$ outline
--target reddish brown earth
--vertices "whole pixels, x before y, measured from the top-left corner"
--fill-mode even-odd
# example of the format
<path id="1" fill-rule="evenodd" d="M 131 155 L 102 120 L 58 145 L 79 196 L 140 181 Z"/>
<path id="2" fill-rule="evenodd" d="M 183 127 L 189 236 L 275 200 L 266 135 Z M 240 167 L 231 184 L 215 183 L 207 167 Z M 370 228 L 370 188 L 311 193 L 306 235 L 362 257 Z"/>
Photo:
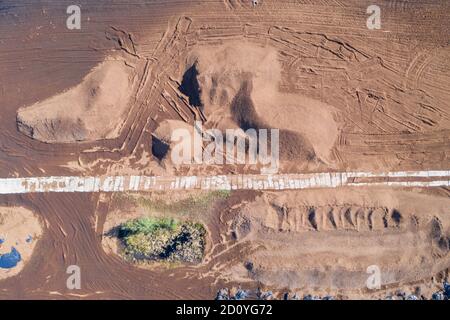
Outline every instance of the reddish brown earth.
<path id="1" fill-rule="evenodd" d="M 163 167 L 152 154 L 152 136 L 164 120 L 176 120 L 190 124 L 201 119 L 207 128 L 227 128 L 247 123 L 284 130 L 282 172 L 309 172 L 343 170 L 434 170 L 450 168 L 450 32 L 449 5 L 441 1 L 378 1 L 382 11 L 382 29 L 371 31 L 366 26 L 368 1 L 263 1 L 254 9 L 247 0 L 199 1 L 81 1 L 83 29 L 70 31 L 65 26 L 67 1 L 44 0 L 21 4 L 8 0 L 0 2 L 0 177 L 122 174 L 127 173 L 151 174 L 224 173 L 255 171 L 252 167 Z M 164 298 L 213 298 L 219 287 L 236 285 L 244 281 L 249 288 L 261 284 L 277 289 L 293 286 L 305 291 L 338 292 L 351 297 L 365 295 L 361 288 L 334 287 L 328 282 L 308 282 L 309 273 L 301 270 L 299 262 L 312 253 L 320 255 L 306 263 L 311 269 L 328 268 L 335 261 L 336 270 L 355 269 L 358 263 L 375 263 L 367 257 L 352 260 L 351 250 L 333 237 L 353 237 L 369 246 L 372 238 L 379 239 L 378 260 L 399 271 L 392 287 L 432 283 L 448 274 L 449 252 L 438 242 L 449 237 L 449 188 L 421 189 L 395 189 L 362 190 L 363 196 L 346 189 L 323 197 L 325 191 L 317 190 L 306 196 L 301 206 L 296 199 L 304 195 L 300 192 L 271 194 L 239 191 L 204 215 L 211 237 L 211 250 L 205 263 L 196 267 L 143 270 L 130 265 L 114 254 L 104 253 L 101 240 L 108 214 L 121 207 L 112 194 L 37 194 L 0 196 L 0 207 L 24 207 L 36 213 L 45 223 L 44 232 L 30 260 L 19 275 L 0 281 L 0 299 L 89 298 Z M 36 112 L 28 125 L 41 124 L 42 135 L 34 135 L 17 124 L 22 110 L 32 110 L 32 105 L 47 106 L 48 100 L 71 92 L 109 57 L 126 59 L 138 84 L 131 86 L 132 98 L 103 125 L 94 118 L 84 118 L 82 113 L 75 113 L 91 130 L 86 134 L 63 121 L 61 127 L 46 126 L 46 118 L 56 119 L 62 115 Z M 261 217 L 247 210 L 260 206 L 267 211 L 279 202 L 288 210 L 303 212 L 305 208 L 327 207 L 361 209 L 399 210 L 408 222 L 415 216 L 420 223 L 414 230 L 407 224 L 395 229 L 372 232 L 338 227 L 324 230 L 305 223 L 295 228 L 280 218 L 281 228 L 273 228 L 278 220 L 273 217 L 252 230 L 250 244 L 231 234 L 234 219 L 248 215 L 257 222 Z M 305 248 L 276 257 L 288 231 L 293 232 L 298 244 L 319 241 L 319 246 L 310 252 Z M 400 242 L 398 233 L 411 235 L 403 245 L 408 254 L 395 262 L 386 257 L 383 237 L 393 232 L 385 246 Z M 80 265 L 82 272 L 82 289 L 74 292 L 66 288 L 66 267 L 73 264 Z M 342 260 L 332 256 L 319 258 L 331 241 L 342 251 Z M 265 271 L 256 277 L 242 272 L 243 265 L 250 260 Z M 199 95 L 194 94 L 191 72 L 198 73 Z M 424 256 L 408 266 L 405 261 L 420 254 Z M 266 256 L 279 260 L 279 264 L 263 263 Z M 260 243 L 267 246 L 266 251 L 252 251 Z M 295 269 L 297 273 L 290 279 L 283 271 Z M 418 211 L 413 208 L 415 203 L 430 205 Z M 91 110 L 103 110 L 95 98 Z M 426 243 L 416 252 L 415 240 Z M 74 105 L 85 108 L 92 105 L 74 101 Z M 264 226 L 275 229 L 268 238 Z M 438 237 L 433 231 L 433 223 L 439 225 Z M 378 200 L 369 199 L 375 193 Z"/>

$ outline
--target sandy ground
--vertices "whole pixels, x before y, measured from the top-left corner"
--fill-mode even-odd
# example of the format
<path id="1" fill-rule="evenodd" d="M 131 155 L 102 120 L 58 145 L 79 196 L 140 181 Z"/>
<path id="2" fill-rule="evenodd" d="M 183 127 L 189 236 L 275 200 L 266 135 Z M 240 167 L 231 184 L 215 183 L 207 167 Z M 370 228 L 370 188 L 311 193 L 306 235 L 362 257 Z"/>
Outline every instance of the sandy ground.
<path id="1" fill-rule="evenodd" d="M 365 290 L 368 276 L 366 271 L 369 266 L 376 265 L 382 270 L 382 286 L 409 283 L 432 277 L 441 271 L 443 266 L 449 266 L 449 231 L 447 212 L 450 199 L 420 194 L 416 192 L 391 191 L 375 188 L 369 192 L 353 189 L 342 189 L 330 192 L 302 192 L 266 193 L 256 198 L 254 202 L 246 204 L 234 218 L 231 225 L 237 241 L 256 249 L 241 263 L 253 266 L 244 272 L 249 277 L 273 286 L 284 287 L 295 289 L 312 287 L 339 290 Z"/>
<path id="2" fill-rule="evenodd" d="M 0 237 L 3 241 L 0 245 L 0 255 L 9 254 L 14 247 L 20 254 L 21 259 L 14 268 L 0 268 L 0 280 L 8 278 L 19 274 L 32 257 L 33 251 L 43 232 L 43 227 L 37 216 L 32 212 L 27 209 L 19 207 L 0 207 Z"/>
<path id="3" fill-rule="evenodd" d="M 366 25 L 368 1 L 263 1 L 255 9 L 245 0 L 191 1 L 79 1 L 83 9 L 83 28 L 77 31 L 65 29 L 67 1 L 44 0 L 19 6 L 11 0 L 0 3 L 0 102 L 2 110 L 0 137 L 0 173 L 2 177 L 122 174 L 207 174 L 246 172 L 256 169 L 248 167 L 188 166 L 169 170 L 152 155 L 152 136 L 164 120 L 176 120 L 191 126 L 195 120 L 202 120 L 206 127 L 243 126 L 248 119 L 261 126 L 280 127 L 287 132 L 286 154 L 297 156 L 283 159 L 282 172 L 434 170 L 449 170 L 450 95 L 449 50 L 450 21 L 447 1 L 381 1 L 382 30 L 368 30 Z M 338 279 L 348 279 L 352 273 L 360 274 L 365 264 L 376 262 L 354 243 L 375 251 L 377 263 L 394 271 L 386 283 L 403 286 L 403 282 L 430 283 L 448 273 L 448 252 L 442 244 L 448 235 L 448 188 L 418 189 L 367 189 L 356 192 L 345 190 L 335 192 L 261 194 L 249 191 L 236 193 L 209 218 L 212 247 L 203 267 L 171 270 L 137 270 L 116 256 L 104 252 L 100 241 L 109 212 L 114 212 L 109 194 L 82 194 L 1 195 L 0 205 L 32 208 L 48 225 L 48 231 L 42 237 L 33 257 L 19 275 L 1 281 L 0 299 L 15 298 L 212 298 L 220 287 L 238 284 L 298 287 L 302 290 L 347 291 L 350 297 L 361 297 L 359 275 L 342 284 Z M 84 280 L 80 292 L 66 289 L 67 265 L 79 264 Z M 246 243 L 244 235 L 232 232 L 238 216 L 253 222 Z M 380 229 L 369 230 L 367 210 L 372 208 L 382 216 Z M 196 85 L 190 69 L 197 60 L 202 77 Z M 251 261 L 258 274 L 251 275 L 242 263 Z M 329 220 L 330 207 L 336 215 L 336 228 Z M 395 208 L 404 219 L 390 221 Z M 297 247 L 286 241 L 286 234 L 297 240 Z M 334 278 L 319 276 L 327 267 Z M 285 210 L 295 213 L 293 218 L 283 216 Z M 318 220 L 308 218 L 313 208 Z M 107 62 L 113 57 L 127 63 Z M 25 127 L 16 122 L 24 116 Z M 284 256 L 279 244 L 288 247 Z M 382 212 L 388 213 L 387 228 Z M 266 249 L 258 247 L 267 238 Z M 417 217 L 416 227 L 410 223 Z"/>

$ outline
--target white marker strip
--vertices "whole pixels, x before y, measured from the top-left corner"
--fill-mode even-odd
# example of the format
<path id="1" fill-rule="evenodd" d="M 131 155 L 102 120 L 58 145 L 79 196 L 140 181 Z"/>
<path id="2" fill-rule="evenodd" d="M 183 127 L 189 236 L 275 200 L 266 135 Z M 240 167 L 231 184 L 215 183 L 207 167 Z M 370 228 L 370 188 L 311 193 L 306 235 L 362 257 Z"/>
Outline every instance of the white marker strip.
<path id="1" fill-rule="evenodd" d="M 170 190 L 190 190 L 194 189 L 211 190 L 272 190 L 326 188 L 334 188 L 346 186 L 383 186 L 406 187 L 450 187 L 450 171 L 446 170 L 439 171 L 406 171 L 379 173 L 367 172 L 344 172 L 301 174 L 255 175 L 232 175 L 169 177 L 147 176 L 115 176 L 93 177 L 77 177 L 73 176 L 49 177 L 7 178 L 0 178 L 0 194 L 15 194 L 61 192 L 67 193 L 78 192 L 90 193 L 95 192 L 116 192 L 139 191 Z M 362 177 L 364 181 L 359 182 Z"/>

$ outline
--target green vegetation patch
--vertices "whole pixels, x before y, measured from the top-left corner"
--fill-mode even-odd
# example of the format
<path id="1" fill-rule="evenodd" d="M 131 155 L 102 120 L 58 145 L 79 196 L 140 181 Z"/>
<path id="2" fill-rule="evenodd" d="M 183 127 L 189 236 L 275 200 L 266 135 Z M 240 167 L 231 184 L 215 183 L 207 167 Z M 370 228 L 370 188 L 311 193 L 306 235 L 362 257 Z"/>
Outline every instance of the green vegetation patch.
<path id="1" fill-rule="evenodd" d="M 119 226 L 119 238 L 123 243 L 125 248 L 124 253 L 127 258 L 134 261 L 157 261 L 180 262 L 197 263 L 202 260 L 205 248 L 205 241 L 206 231 L 202 224 L 189 222 L 182 222 L 169 218 L 144 217 L 128 221 Z"/>

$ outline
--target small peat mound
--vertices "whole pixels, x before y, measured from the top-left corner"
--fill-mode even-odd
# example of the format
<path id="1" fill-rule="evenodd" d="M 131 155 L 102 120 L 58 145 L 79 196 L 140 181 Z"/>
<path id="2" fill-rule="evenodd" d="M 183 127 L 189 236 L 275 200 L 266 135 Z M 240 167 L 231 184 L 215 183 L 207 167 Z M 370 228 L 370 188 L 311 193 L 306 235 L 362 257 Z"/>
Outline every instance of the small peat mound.
<path id="1" fill-rule="evenodd" d="M 179 150 L 190 150 L 190 155 L 181 154 L 180 157 L 184 159 L 187 163 L 190 161 L 194 153 L 193 146 L 191 143 L 192 138 L 194 134 L 194 127 L 187 124 L 181 121 L 175 120 L 163 120 L 152 134 L 152 154 L 160 161 L 171 161 L 170 153 L 175 145 L 179 145 Z"/>
<path id="2" fill-rule="evenodd" d="M 93 69 L 83 80 L 79 85 L 64 92 L 32 105 L 19 109 L 17 116 L 17 124 L 19 131 L 34 139 L 48 143 L 69 143 L 110 139 L 118 137 L 126 116 L 134 90 L 134 84 L 136 80 L 136 73 L 132 67 L 126 65 L 124 61 L 119 59 L 105 61 Z"/>
<path id="3" fill-rule="evenodd" d="M 279 87 L 284 75 L 278 52 L 275 48 L 268 46 L 262 46 L 252 43 L 236 44 L 230 43 L 226 45 L 200 47 L 193 51 L 187 60 L 186 68 L 181 83 L 180 90 L 188 96 L 193 106 L 201 106 L 210 124 L 219 129 L 233 129 L 237 127 L 245 131 L 251 129 L 279 129 L 280 147 L 280 159 L 286 161 L 295 161 L 301 165 L 312 163 L 327 162 L 333 158 L 332 151 L 338 136 L 337 109 L 320 101 L 311 98 L 288 92 L 282 92 Z"/>
<path id="4" fill-rule="evenodd" d="M 253 86 L 251 80 L 244 81 L 240 89 L 234 98 L 231 104 L 231 110 L 233 119 L 241 129 L 245 131 L 251 129 L 259 130 L 260 129 L 277 129 L 272 127 L 259 117 L 252 99 L 251 94 Z M 287 161 L 298 160 L 307 162 L 315 160 L 316 158 L 315 150 L 310 142 L 305 136 L 298 132 L 284 129 L 279 129 L 279 144 L 280 160 Z M 268 143 L 271 145 L 270 135 Z"/>
<path id="5" fill-rule="evenodd" d="M 205 239 L 206 231 L 202 224 L 189 222 L 182 222 L 168 218 L 164 218 L 143 217 L 137 219 L 131 220 L 124 223 L 119 226 L 118 235 L 123 244 L 123 254 L 125 258 L 134 262 L 147 261 L 162 261 L 192 263 L 198 263 L 202 261 L 205 248 Z"/>

